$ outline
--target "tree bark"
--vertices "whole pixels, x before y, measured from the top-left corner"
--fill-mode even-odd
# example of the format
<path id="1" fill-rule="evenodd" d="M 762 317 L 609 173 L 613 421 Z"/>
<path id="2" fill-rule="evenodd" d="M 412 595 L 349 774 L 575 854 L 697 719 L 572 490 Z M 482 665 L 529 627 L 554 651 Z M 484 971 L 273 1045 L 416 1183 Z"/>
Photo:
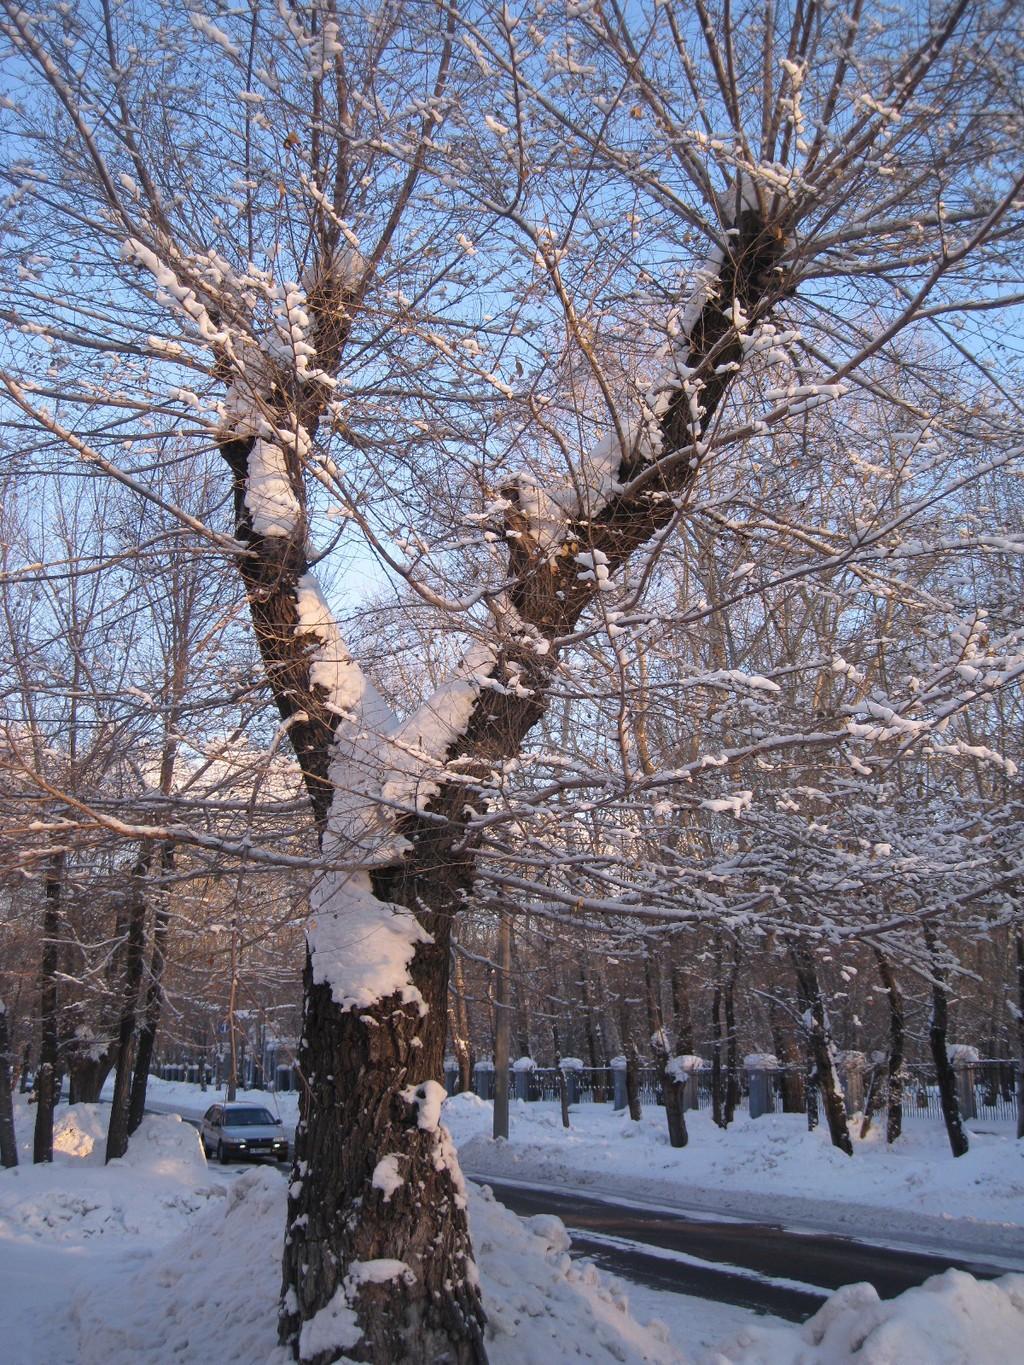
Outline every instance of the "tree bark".
<path id="1" fill-rule="evenodd" d="M 803 1009 L 809 1053 L 813 1063 L 813 1081 L 825 1113 L 833 1146 L 852 1157 L 853 1151 L 844 1096 L 836 1071 L 833 1042 L 826 1008 L 811 955 L 804 945 L 795 942 L 790 944 L 790 954 L 796 975 Z"/>
<path id="2" fill-rule="evenodd" d="M 941 1108 L 951 1150 L 954 1157 L 962 1157 L 969 1149 L 968 1138 L 964 1130 L 957 1097 L 955 1071 L 949 1060 L 947 1047 L 948 1023 L 948 997 L 945 985 L 945 972 L 937 958 L 933 936 L 929 932 L 926 937 L 932 956 L 932 983 L 931 987 L 932 1007 L 929 1030 L 929 1043 L 936 1074 Z"/>
<path id="3" fill-rule="evenodd" d="M 890 963 L 882 951 L 876 947 L 874 951 L 882 983 L 888 998 L 889 1020 L 889 1044 L 886 1068 L 887 1123 L 886 1134 L 887 1143 L 893 1144 L 902 1134 L 904 1081 L 903 1072 L 905 1041 L 905 1024 L 903 998 Z"/>
<path id="4" fill-rule="evenodd" d="M 510 970 L 511 964 L 511 918 L 504 909 L 499 912 L 498 953 L 495 1000 L 495 1042 L 494 1051 L 495 1083 L 492 1137 L 508 1139 L 509 1134 L 509 1085 L 511 1014 Z"/>
<path id="5" fill-rule="evenodd" d="M 782 1019 L 782 1012 L 778 999 L 770 994 L 767 1004 L 769 1026 L 772 1038 L 773 1051 L 781 1066 L 780 1079 L 783 1113 L 805 1113 L 804 1077 L 800 1069 L 801 1063 L 789 1029 Z"/>
<path id="6" fill-rule="evenodd" d="M 144 961 L 147 891 L 153 851 L 149 844 L 142 849 L 132 873 L 128 926 L 114 1091 L 111 1103 L 105 1158 L 106 1162 L 123 1156 L 127 1150 L 129 1134 L 129 1105 L 133 1068 L 136 1018 Z"/>
<path id="7" fill-rule="evenodd" d="M 145 1113 L 148 1082 L 163 1003 L 163 978 L 166 961 L 166 945 L 170 921 L 169 895 L 165 884 L 157 892 L 158 902 L 154 918 L 152 951 L 143 1023 L 139 1031 L 134 1072 L 130 1093 L 128 1127 L 129 1136 L 137 1130 Z M 162 877 L 168 875 L 173 866 L 174 853 L 172 845 L 163 845 L 160 850 L 159 859 Z M 206 1090 L 204 1057 L 200 1063 L 201 1089 Z"/>
<path id="8" fill-rule="evenodd" d="M 626 1088 L 628 1113 L 631 1121 L 640 1122 L 642 1117 L 642 1108 L 639 1093 L 639 1078 L 638 1073 L 639 1065 L 635 1043 L 630 1041 L 626 1048 Z"/>
<path id="9" fill-rule="evenodd" d="M 410 910 L 434 939 L 416 950 L 409 974 L 429 1007 L 425 1017 L 393 996 L 353 1015 L 333 1003 L 329 987 L 313 984 L 308 963 L 300 1066 L 309 1083 L 303 1093 L 284 1262 L 280 1338 L 300 1357 L 304 1325 L 333 1300 L 352 1262 L 383 1257 L 407 1262 L 409 1275 L 382 1286 L 364 1284 L 349 1296 L 361 1334 L 349 1358 L 378 1362 L 447 1359 L 455 1363 L 483 1360 L 482 1307 L 468 1274 L 469 1240 L 455 1162 L 442 1156 L 443 1138 L 417 1126 L 414 1106 L 400 1097 L 442 1074 L 451 920 L 472 884 L 475 850 L 465 841 L 465 786 L 443 786 L 425 813 L 398 821 L 407 846 L 402 863 L 373 873 L 374 895 Z M 735 301 L 752 322 L 764 318 L 785 286 L 779 267 L 786 233 L 753 210 L 742 210 L 689 338 L 685 359 L 689 380 L 672 395 L 660 420 L 664 460 L 648 468 L 640 450 L 622 451 L 616 492 L 599 511 L 584 508 L 566 528 L 566 541 L 584 544 L 614 572 L 676 517 L 677 499 L 696 479 L 695 442 L 703 439 L 743 357 L 742 339 L 733 326 Z M 338 716 L 310 677 L 310 640 L 297 615 L 299 583 L 309 569 L 301 469 L 291 470 L 298 515 L 289 535 L 257 535 L 246 497 L 254 437 L 232 436 L 219 444 L 234 479 L 236 538 L 246 548 L 236 561 L 247 590 L 256 638 L 277 705 L 302 769 L 318 830 L 324 832 L 333 792 L 329 771 Z M 464 778 L 512 758 L 544 712 L 559 656 L 556 640 L 569 633 L 597 595 L 596 583 L 584 580 L 572 555 L 554 555 L 535 539 L 514 485 L 508 490 L 509 606 L 529 630 L 503 641 L 491 674 L 520 677 L 523 687 L 480 688 L 466 729 L 445 754 Z M 351 312 L 341 283 L 329 309 L 311 297 L 312 314 L 332 321 L 336 333 L 316 349 L 325 372 L 334 373 Z M 314 436 L 324 398 L 309 385 L 281 417 L 282 426 Z M 371 1179 L 378 1160 L 397 1153 L 408 1163 L 410 1177 L 385 1207 Z M 286 383 L 264 401 L 283 404 L 295 390 Z M 333 1354 L 309 1355 L 302 1359 L 327 1365 Z M 546 654 L 535 649 L 535 635 L 550 643 Z"/>
<path id="10" fill-rule="evenodd" d="M 12 1082 L 13 1071 L 8 1018 L 5 1006 L 0 1001 L 0 1164 L 5 1168 L 17 1167 L 18 1161 L 13 1105 Z"/>
<path id="11" fill-rule="evenodd" d="M 1014 929 L 1014 935 L 1017 982 L 1017 1009 L 1016 1013 L 1018 1057 L 1017 1078 L 1017 1122 L 1016 1135 L 1018 1139 L 1024 1138 L 1024 926 L 1018 923 Z"/>
<path id="12" fill-rule="evenodd" d="M 39 1063 L 36 1082 L 37 1104 L 34 1130 L 33 1159 L 35 1163 L 51 1162 L 53 1158 L 53 1124 L 58 1078 L 58 990 L 57 986 L 58 942 L 63 871 L 63 854 L 56 854 L 48 864 L 45 878 L 43 927 L 40 976 L 40 1017 L 41 1025 Z"/>
<path id="13" fill-rule="evenodd" d="M 724 1110 L 724 1126 L 726 1127 L 732 1122 L 739 1102 L 741 1091 L 739 1075 L 738 1048 L 738 1039 L 735 1012 L 735 987 L 739 969 L 739 946 L 734 944 L 734 958 L 725 984 L 724 1001 L 726 1036 L 726 1076 Z"/>

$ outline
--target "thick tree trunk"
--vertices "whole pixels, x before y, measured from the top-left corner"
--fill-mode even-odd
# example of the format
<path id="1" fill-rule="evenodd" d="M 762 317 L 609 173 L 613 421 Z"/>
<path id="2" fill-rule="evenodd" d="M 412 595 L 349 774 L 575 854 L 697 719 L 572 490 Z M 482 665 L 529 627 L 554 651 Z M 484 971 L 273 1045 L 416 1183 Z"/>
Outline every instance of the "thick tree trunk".
<path id="1" fill-rule="evenodd" d="M 53 1158 L 53 1121 L 58 1092 L 58 990 L 57 985 L 58 945 L 63 868 L 63 855 L 57 853 L 48 865 L 45 879 L 40 981 L 40 1017 L 41 1025 L 39 1063 L 36 1082 L 37 1104 L 34 1130 L 33 1159 L 35 1163 L 51 1162 Z"/>
<path id="2" fill-rule="evenodd" d="M 968 1138 L 964 1130 L 957 1096 L 955 1071 L 949 1060 L 947 1047 L 948 1023 L 948 997 L 945 985 L 945 973 L 935 955 L 934 942 L 928 934 L 929 946 L 932 952 L 932 1007 L 929 1030 L 929 1044 L 937 1079 L 941 1108 L 951 1150 L 954 1157 L 962 1157 L 969 1149 Z"/>
<path id="3" fill-rule="evenodd" d="M 17 1166 L 18 1160 L 13 1107 L 12 1081 L 13 1071 L 8 1018 L 5 1006 L 0 1001 L 0 1165 L 8 1169 Z"/>
<path id="4" fill-rule="evenodd" d="M 106 1162 L 121 1157 L 127 1152 L 129 1133 L 129 1104 L 133 1068 L 136 1015 L 144 961 L 148 879 L 152 861 L 152 847 L 145 846 L 133 868 L 130 900 L 121 1011 L 118 1033 L 118 1049 L 114 1088 L 111 1103 L 105 1157 Z"/>
<path id="5" fill-rule="evenodd" d="M 468 1278 L 469 1243 L 457 1175 L 442 1136 L 411 1097 L 440 1074 L 443 1055 L 451 918 L 471 884 L 473 851 L 463 844 L 465 787 L 444 788 L 430 805 L 430 823 L 414 816 L 399 823 L 409 846 L 401 865 L 374 875 L 375 895 L 410 909 L 434 940 L 418 948 L 410 971 L 429 1008 L 425 1017 L 393 997 L 354 1014 L 335 1006 L 327 986 L 314 985 L 308 968 L 300 1064 L 309 1084 L 303 1095 L 284 1261 L 280 1339 L 311 1365 L 326 1365 L 340 1354 L 372 1362 L 483 1360 L 482 1315 L 478 1292 Z M 565 540 L 586 545 L 612 575 L 677 516 L 678 499 L 696 479 L 698 449 L 743 357 L 743 340 L 734 326 L 737 303 L 751 323 L 762 320 L 785 285 L 779 262 L 786 245 L 784 228 L 747 209 L 740 210 L 685 346 L 686 383 L 673 392 L 659 419 L 663 462 L 649 469 L 641 449 L 623 450 L 616 492 L 597 511 L 583 505 Z M 241 435 L 220 441 L 220 451 L 233 472 L 237 538 L 247 549 L 238 559 L 265 668 L 305 778 L 318 828 L 324 830 L 333 790 L 329 775 L 338 711 L 311 681 L 310 639 L 298 619 L 298 584 L 308 571 L 303 480 L 292 452 L 285 456 L 297 510 L 288 534 L 257 535 L 247 499 L 254 438 Z M 524 686 L 479 689 L 468 725 L 444 756 L 465 774 L 484 772 L 518 753 L 525 736 L 543 715 L 559 655 L 555 640 L 571 631 L 598 594 L 572 555 L 555 555 L 539 543 L 514 485 L 508 490 L 509 608 L 530 629 L 504 642 L 492 676 L 517 676 Z M 328 280 L 310 308 L 318 320 L 317 352 L 324 371 L 333 375 L 352 313 L 343 284 Z M 281 413 L 282 426 L 314 436 L 324 394 L 310 385 L 294 396 L 297 410 Z M 311 1340 L 325 1310 L 352 1318 L 351 1343 L 318 1351 Z M 380 1258 L 404 1262 L 408 1271 L 383 1285 L 352 1279 L 350 1266 Z M 372 1182 L 378 1162 L 392 1156 L 406 1178 L 388 1199 Z M 264 398 L 266 407 L 287 402 L 287 382 Z M 547 654 L 536 648 L 535 635 L 549 642 Z"/>
<path id="6" fill-rule="evenodd" d="M 837 1074 L 828 1015 L 811 955 L 804 945 L 794 942 L 790 947 L 790 954 L 796 975 L 803 1009 L 809 1054 L 813 1062 L 813 1081 L 825 1113 L 833 1146 L 852 1157 L 853 1151 L 844 1096 Z"/>

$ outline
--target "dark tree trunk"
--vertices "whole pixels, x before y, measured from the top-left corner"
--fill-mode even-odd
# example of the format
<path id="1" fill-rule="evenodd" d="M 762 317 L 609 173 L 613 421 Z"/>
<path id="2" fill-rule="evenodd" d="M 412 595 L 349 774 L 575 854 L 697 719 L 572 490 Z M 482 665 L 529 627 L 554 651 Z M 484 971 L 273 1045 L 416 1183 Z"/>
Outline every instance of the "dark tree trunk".
<path id="1" fill-rule="evenodd" d="M 791 1032 L 783 1020 L 781 1007 L 775 996 L 770 995 L 767 1003 L 769 1026 L 771 1032 L 773 1051 L 780 1064 L 780 1083 L 783 1113 L 805 1113 L 804 1079 L 798 1051 L 794 1045 Z"/>
<path id="2" fill-rule="evenodd" d="M 948 1024 L 948 997 L 945 985 L 945 973 L 938 961 L 933 938 L 929 933 L 927 937 L 932 956 L 932 1007 L 929 1031 L 929 1043 L 936 1074 L 941 1108 L 951 1150 L 954 1157 L 962 1157 L 970 1148 L 963 1125 L 957 1096 L 955 1071 L 949 1060 L 947 1046 Z"/>
<path id="3" fill-rule="evenodd" d="M 457 951 L 454 955 L 452 993 L 455 1003 L 455 1028 L 453 1032 L 453 1043 L 459 1066 L 459 1090 L 467 1094 L 472 1088 L 472 1061 L 471 1036 L 462 963 Z"/>
<path id="4" fill-rule="evenodd" d="M 358 1320 L 357 1338 L 345 1349 L 348 1359 L 370 1362 L 447 1361 L 454 1365 L 477 1365 L 486 1361 L 479 1291 L 470 1267 L 471 1250 L 456 1152 L 434 1111 L 441 1095 L 453 915 L 468 884 L 466 864 L 454 850 L 452 830 L 414 819 L 405 828 L 415 851 L 407 863 L 374 873 L 374 891 L 384 900 L 413 908 L 432 941 L 417 947 L 410 974 L 427 1010 L 393 996 L 356 1011 L 340 1009 L 326 985 L 313 985 L 307 959 L 304 1022 L 298 1061 L 306 1083 L 301 1096 L 283 1267 L 284 1289 L 278 1335 L 306 1365 L 330 1365 L 337 1353 L 312 1351 L 301 1337 L 304 1325 L 340 1292 Z M 410 1272 L 383 1283 L 345 1284 L 350 1264 L 377 1259 L 402 1261 Z M 373 1184 L 374 1171 L 385 1156 L 396 1157 L 403 1184 L 390 1195 Z"/>
<path id="5" fill-rule="evenodd" d="M 105 1157 L 106 1162 L 121 1157 L 127 1152 L 129 1133 L 129 1105 L 134 1055 L 134 1040 L 138 1000 L 144 961 L 147 886 L 152 859 L 152 848 L 146 845 L 141 852 L 132 872 L 121 1010 L 118 1034 L 118 1048 L 114 1090 L 111 1102 Z"/>
<path id="6" fill-rule="evenodd" d="M 735 987 L 739 969 L 739 947 L 735 944 L 733 962 L 725 983 L 724 1004 L 726 1035 L 726 1077 L 724 1107 L 724 1126 L 726 1127 L 733 1121 L 740 1098 L 741 1092 L 738 1055 L 738 1041 L 735 1012 Z"/>
<path id="7" fill-rule="evenodd" d="M 626 1047 L 626 1083 L 627 1107 L 630 1119 L 635 1122 L 640 1122 L 642 1117 L 642 1108 L 639 1093 L 639 1065 L 636 1047 L 631 1041 Z"/>
<path id="8" fill-rule="evenodd" d="M 894 1143 L 902 1134 L 904 1081 L 903 1072 L 905 1041 L 905 1024 L 903 998 L 890 963 L 882 951 L 876 948 L 874 952 L 883 986 L 887 994 L 889 1015 L 889 1045 L 886 1067 L 887 1143 Z"/>
<path id="9" fill-rule="evenodd" d="M 674 1148 L 684 1148 L 688 1142 L 688 1132 L 685 1117 L 684 1106 L 685 1086 L 670 1073 L 668 1051 L 662 1040 L 655 1043 L 655 1057 L 659 1082 L 665 1107 L 670 1146 Z"/>
<path id="10" fill-rule="evenodd" d="M 40 1012 L 41 1026 L 39 1063 L 36 1082 L 37 1106 L 34 1130 L 33 1157 L 34 1163 L 51 1162 L 53 1158 L 53 1129 L 54 1111 L 58 1095 L 58 990 L 57 985 L 58 945 L 63 868 L 63 856 L 57 853 L 48 865 L 45 879 L 43 929 L 40 980 Z"/>
<path id="11" fill-rule="evenodd" d="M 163 978 L 166 961 L 166 947 L 170 921 L 169 893 L 166 884 L 162 884 L 157 893 L 158 900 L 154 918 L 152 950 L 144 1014 L 139 1034 L 129 1102 L 128 1131 L 129 1135 L 135 1132 L 141 1124 L 145 1111 L 148 1084 L 163 1002 Z M 162 878 L 166 878 L 173 868 L 174 855 L 173 845 L 161 845 L 159 860 Z M 202 1090 L 206 1089 L 205 1058 L 200 1059 L 200 1080 Z"/>
<path id="12" fill-rule="evenodd" d="M 31 1054 L 31 1042 L 26 1042 L 23 1049 L 18 1084 L 19 1093 L 24 1094 L 30 1091 Z"/>
<path id="13" fill-rule="evenodd" d="M 851 1156 L 853 1152 L 843 1092 L 836 1073 L 832 1040 L 828 1016 L 811 954 L 803 944 L 793 943 L 790 947 L 790 954 L 796 975 L 803 1009 L 809 1054 L 813 1064 L 813 1078 L 816 1094 L 824 1108 L 833 1146 Z"/>
<path id="14" fill-rule="evenodd" d="M 18 1159 L 14 1119 L 12 1085 L 13 1069 L 7 1011 L 0 1001 L 0 1165 L 6 1168 L 17 1167 Z"/>
<path id="15" fill-rule="evenodd" d="M 1017 1079 L 1017 1122 L 1016 1135 L 1018 1139 L 1024 1138 L 1024 926 L 1017 924 L 1014 930 L 1014 935 L 1017 981 L 1017 1011 L 1016 1015 L 1018 1056 Z"/>
<path id="16" fill-rule="evenodd" d="M 682 968 L 675 964 L 671 968 L 671 990 L 675 1037 L 678 1052 L 687 1055 L 694 1055 L 695 1043 L 691 1004 L 688 980 Z"/>
<path id="17" fill-rule="evenodd" d="M 722 1059 L 722 957 L 720 940 L 716 939 L 714 954 L 714 983 L 711 1008 L 712 1039 L 711 1076 L 712 1108 L 713 1122 L 722 1129 L 726 1128 Z"/>

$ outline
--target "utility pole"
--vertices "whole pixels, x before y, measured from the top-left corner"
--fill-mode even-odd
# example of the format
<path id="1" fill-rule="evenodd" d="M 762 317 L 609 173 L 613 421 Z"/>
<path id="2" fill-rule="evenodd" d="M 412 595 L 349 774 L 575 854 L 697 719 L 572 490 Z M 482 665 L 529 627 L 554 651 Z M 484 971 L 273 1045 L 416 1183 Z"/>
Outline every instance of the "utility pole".
<path id="1" fill-rule="evenodd" d="M 509 1081 L 511 1014 L 510 972 L 511 968 L 511 918 L 505 909 L 499 911 L 498 955 L 496 976 L 495 1019 L 493 1137 L 507 1139 L 509 1135 Z"/>

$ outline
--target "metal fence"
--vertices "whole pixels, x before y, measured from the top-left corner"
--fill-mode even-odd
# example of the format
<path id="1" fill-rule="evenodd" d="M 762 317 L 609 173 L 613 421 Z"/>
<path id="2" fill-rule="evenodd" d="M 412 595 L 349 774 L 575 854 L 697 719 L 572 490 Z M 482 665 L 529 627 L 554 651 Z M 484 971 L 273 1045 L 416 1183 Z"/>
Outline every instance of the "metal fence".
<path id="1" fill-rule="evenodd" d="M 1018 1064 L 1004 1059 L 980 1061 L 957 1069 L 961 1079 L 958 1088 L 965 1117 L 994 1120 L 1016 1120 L 1018 1103 Z M 529 1101 L 559 1101 L 561 1074 L 565 1075 L 568 1094 L 571 1103 L 614 1103 L 614 1069 L 610 1067 L 586 1067 L 562 1073 L 555 1067 L 539 1067 L 522 1075 L 510 1070 L 509 1092 Z M 902 1111 L 905 1119 L 942 1120 L 942 1110 L 934 1068 L 930 1064 L 916 1063 L 903 1067 Z M 874 1082 L 873 1111 L 879 1115 L 886 1107 L 885 1080 L 880 1075 L 873 1078 L 871 1067 L 866 1069 L 857 1092 L 847 1095 L 853 1109 L 860 1111 Z M 813 1089 L 803 1068 L 774 1068 L 769 1073 L 775 1110 L 782 1110 L 786 1078 L 799 1078 L 798 1092 L 802 1095 Z M 641 1065 L 636 1073 L 640 1102 L 650 1105 L 663 1103 L 657 1067 Z M 706 1066 L 696 1072 L 696 1107 L 701 1110 L 713 1107 L 712 1067 Z M 482 1070 L 489 1080 L 481 1082 L 481 1072 L 474 1072 L 472 1090 L 491 1097 L 494 1073 Z M 741 1067 L 737 1078 L 741 1099 L 745 1102 L 749 1093 L 749 1074 Z M 461 1088 L 454 1072 L 446 1074 L 446 1086 L 454 1094 Z M 722 1069 L 722 1087 L 726 1082 L 726 1070 Z"/>

